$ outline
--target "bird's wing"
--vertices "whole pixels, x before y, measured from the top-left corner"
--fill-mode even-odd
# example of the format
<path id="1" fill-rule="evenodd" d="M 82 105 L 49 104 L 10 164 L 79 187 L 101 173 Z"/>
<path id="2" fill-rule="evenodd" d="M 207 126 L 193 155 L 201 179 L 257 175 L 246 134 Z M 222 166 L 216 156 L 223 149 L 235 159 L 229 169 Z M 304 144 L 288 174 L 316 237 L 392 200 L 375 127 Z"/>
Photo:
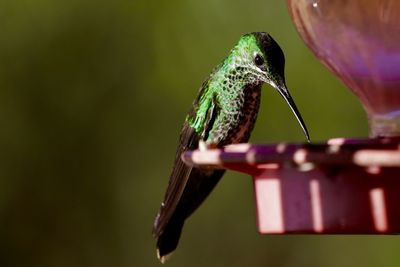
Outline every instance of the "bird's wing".
<path id="1" fill-rule="evenodd" d="M 186 183 L 190 174 L 192 170 L 192 167 L 186 165 L 181 159 L 181 154 L 188 150 L 193 150 L 197 148 L 200 137 L 194 130 L 194 129 L 189 126 L 188 122 L 185 122 L 181 132 L 179 145 L 177 149 L 173 168 L 170 177 L 166 193 L 159 212 L 156 218 L 154 225 L 153 233 L 156 237 L 160 236 L 168 223 L 169 220 L 173 214 L 178 204 L 182 194 L 185 188 Z"/>
<path id="2" fill-rule="evenodd" d="M 211 98 L 211 101 L 208 101 L 209 105 L 205 114 L 204 118 L 197 118 L 202 125 L 204 130 L 200 133 L 196 132 L 196 130 L 190 126 L 188 121 L 195 118 L 190 116 L 196 116 L 196 111 L 199 107 L 200 103 L 199 104 L 200 97 L 198 97 L 193 104 L 193 107 L 189 115 L 182 128 L 180 136 L 179 144 L 177 149 L 173 168 L 165 196 L 159 212 L 154 223 L 153 233 L 156 237 L 160 236 L 174 213 L 179 202 L 193 167 L 188 166 L 181 160 L 181 156 L 185 151 L 198 149 L 198 142 L 208 136 L 208 131 L 211 129 L 217 115 L 216 103 L 214 102 L 215 98 Z M 200 96 L 204 91 L 203 89 L 199 93 Z"/>

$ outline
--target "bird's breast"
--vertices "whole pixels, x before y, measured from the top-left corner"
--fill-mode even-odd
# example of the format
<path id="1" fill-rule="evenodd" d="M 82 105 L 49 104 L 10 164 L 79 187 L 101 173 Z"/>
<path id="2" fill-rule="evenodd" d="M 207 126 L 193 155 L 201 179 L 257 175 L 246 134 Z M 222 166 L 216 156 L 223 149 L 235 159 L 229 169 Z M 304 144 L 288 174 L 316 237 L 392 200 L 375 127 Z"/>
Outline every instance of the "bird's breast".
<path id="1" fill-rule="evenodd" d="M 231 143 L 238 143 L 247 142 L 254 127 L 258 112 L 260 103 L 260 90 L 254 89 L 248 91 L 250 91 L 247 96 L 246 100 L 240 113 L 241 115 L 236 127 L 233 127 L 232 132 L 229 138 Z"/>
<path id="2" fill-rule="evenodd" d="M 254 127 L 259 108 L 261 95 L 261 86 L 247 86 L 240 91 L 235 97 L 230 96 L 226 103 L 221 103 L 220 113 L 209 137 L 214 138 L 213 142 L 218 144 L 220 146 L 237 143 L 247 142 Z"/>

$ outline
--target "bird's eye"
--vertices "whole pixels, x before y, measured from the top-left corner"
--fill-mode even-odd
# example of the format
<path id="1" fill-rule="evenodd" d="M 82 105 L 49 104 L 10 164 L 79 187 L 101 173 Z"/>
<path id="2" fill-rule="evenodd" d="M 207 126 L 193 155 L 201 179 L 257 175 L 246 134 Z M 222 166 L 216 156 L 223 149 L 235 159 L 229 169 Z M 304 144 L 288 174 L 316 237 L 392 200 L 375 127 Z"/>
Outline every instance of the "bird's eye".
<path id="1" fill-rule="evenodd" d="M 264 59 L 258 54 L 257 53 L 254 59 L 254 63 L 257 65 L 255 66 L 262 66 L 264 63 Z"/>

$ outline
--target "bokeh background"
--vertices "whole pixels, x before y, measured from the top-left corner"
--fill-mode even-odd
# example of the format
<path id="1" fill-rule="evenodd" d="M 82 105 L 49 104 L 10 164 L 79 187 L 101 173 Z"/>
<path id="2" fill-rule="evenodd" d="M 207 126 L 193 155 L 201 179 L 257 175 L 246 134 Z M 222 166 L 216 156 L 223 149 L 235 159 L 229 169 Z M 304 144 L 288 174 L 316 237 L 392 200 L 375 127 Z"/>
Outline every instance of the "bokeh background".
<path id="1" fill-rule="evenodd" d="M 284 1 L 260 0 L 149 1 L 139 0 L 91 1 L 71 0 L 26 0 L 16 1 L 0 0 L 0 266 L 86 266 L 160 266 L 155 255 L 155 243 L 151 235 L 152 223 L 164 193 L 175 152 L 180 126 L 201 83 L 215 65 L 221 61 L 243 33 L 254 31 L 269 31 L 285 50 L 287 83 L 308 126 L 313 141 L 322 141 L 332 137 L 364 137 L 368 135 L 367 120 L 359 102 L 340 82 L 319 63 L 301 41 L 291 21 Z M 257 233 L 251 179 L 245 175 L 229 172 L 203 206 L 188 220 L 178 249 L 167 266 L 400 266 L 399 239 L 395 237 L 337 236 L 262 236 Z M 280 96 L 268 86 L 264 86 L 261 110 L 251 141 L 255 143 L 302 142 L 305 138 L 294 117 Z"/>

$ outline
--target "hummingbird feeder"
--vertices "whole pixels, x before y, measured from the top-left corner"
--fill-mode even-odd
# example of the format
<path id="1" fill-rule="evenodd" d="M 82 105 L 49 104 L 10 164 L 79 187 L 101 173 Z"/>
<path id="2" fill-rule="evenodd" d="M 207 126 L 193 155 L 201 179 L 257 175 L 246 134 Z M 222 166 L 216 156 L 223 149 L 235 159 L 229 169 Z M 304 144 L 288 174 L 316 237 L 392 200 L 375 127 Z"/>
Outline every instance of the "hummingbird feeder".
<path id="1" fill-rule="evenodd" d="M 228 146 L 223 149 L 185 152 L 182 157 L 187 164 L 198 166 L 212 166 L 242 172 L 253 176 L 259 232 L 264 234 L 301 233 L 326 234 L 400 234 L 400 45 L 400 34 L 398 20 L 400 13 L 400 2 L 388 0 L 355 0 L 351 1 L 331 0 L 287 0 L 288 7 L 297 30 L 304 41 L 322 63 L 347 85 L 360 100 L 368 116 L 370 127 L 370 139 L 353 140 L 342 138 L 336 138 L 320 144 L 291 144 L 259 145 L 241 144 Z"/>

